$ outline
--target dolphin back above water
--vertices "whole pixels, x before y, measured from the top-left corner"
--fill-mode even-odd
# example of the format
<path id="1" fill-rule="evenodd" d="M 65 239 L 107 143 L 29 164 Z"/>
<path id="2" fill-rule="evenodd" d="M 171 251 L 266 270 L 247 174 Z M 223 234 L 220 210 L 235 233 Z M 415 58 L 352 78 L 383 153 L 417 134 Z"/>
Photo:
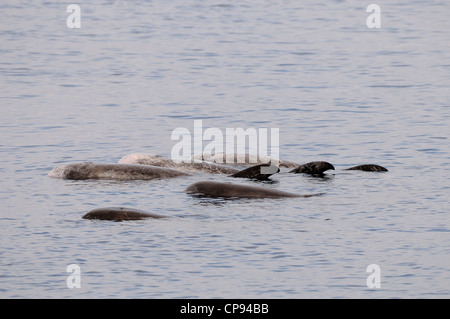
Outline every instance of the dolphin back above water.
<path id="1" fill-rule="evenodd" d="M 136 164 L 145 165 L 151 165 L 161 167 L 171 168 L 191 173 L 199 172 L 215 174 L 227 174 L 232 177 L 237 177 L 261 180 L 267 180 L 272 175 L 279 172 L 280 170 L 278 166 L 272 166 L 269 164 L 258 164 L 241 170 L 236 168 L 204 161 L 182 162 L 177 161 L 157 155 L 139 154 L 131 154 L 123 157 L 118 163 Z"/>
<path id="2" fill-rule="evenodd" d="M 272 166 L 269 164 L 260 164 L 253 166 L 237 172 L 229 176 L 232 177 L 236 177 L 252 179 L 261 180 L 269 180 L 270 176 L 279 172 L 280 172 L 280 170 L 278 166 Z"/>
<path id="3" fill-rule="evenodd" d="M 289 173 L 302 173 L 312 175 L 323 176 L 323 173 L 328 170 L 335 170 L 334 166 L 328 162 L 322 161 L 315 161 L 300 165 L 296 163 L 267 156 L 261 156 L 245 154 L 225 153 L 221 153 L 214 155 L 203 154 L 195 155 L 185 162 L 180 160 L 176 161 L 159 155 L 139 154 L 128 154 L 121 158 L 118 163 L 123 164 L 136 164 L 147 165 L 177 169 L 188 173 L 201 172 L 216 174 L 228 174 L 233 177 L 245 177 L 257 179 L 264 179 L 273 174 L 279 172 L 278 167 L 293 168 Z M 375 172 L 389 171 L 381 166 L 373 164 L 362 164 L 344 170 L 355 170 Z M 256 176 L 254 168 L 258 165 L 271 167 L 270 173 L 265 178 L 262 170 L 260 176 Z M 226 165 L 239 166 L 243 166 L 254 165 L 246 172 Z"/>
<path id="4" fill-rule="evenodd" d="M 292 173 L 302 173 L 314 175 L 323 175 L 324 172 L 331 169 L 331 170 L 335 170 L 334 166 L 331 164 L 327 162 L 321 161 L 314 161 L 316 162 L 311 162 L 301 165 L 290 171 Z"/>
<path id="5" fill-rule="evenodd" d="M 257 155 L 234 153 L 219 153 L 214 155 L 206 154 L 198 154 L 191 157 L 192 161 L 198 160 L 216 163 L 227 165 L 240 165 L 244 166 L 262 164 L 267 164 L 271 163 L 275 166 L 291 168 L 298 167 L 299 164 L 269 156 Z"/>
<path id="6" fill-rule="evenodd" d="M 75 180 L 97 179 L 118 180 L 146 180 L 166 178 L 172 178 L 180 176 L 188 176 L 189 174 L 174 169 L 158 167 L 142 165 L 124 164 L 99 164 L 88 162 L 83 163 L 77 163 L 58 166 L 48 173 L 48 176 L 56 178 Z"/>
<path id="7" fill-rule="evenodd" d="M 116 207 L 107 207 L 105 208 L 100 208 L 92 210 L 84 215 L 82 218 L 85 219 L 111 220 L 113 221 L 134 220 L 139 220 L 147 218 L 166 218 L 167 216 L 149 213 L 142 210 L 132 208 Z"/>
<path id="8" fill-rule="evenodd" d="M 325 171 L 330 170 L 335 170 L 334 166 L 328 162 L 320 161 L 308 162 L 310 163 L 303 164 L 290 171 L 290 173 L 301 173 L 308 174 L 316 176 L 323 176 Z M 387 172 L 388 170 L 384 167 L 374 164 L 362 164 L 364 165 L 359 165 L 345 169 L 343 170 L 357 170 L 369 172 Z"/>
<path id="9" fill-rule="evenodd" d="M 201 181 L 190 185 L 186 188 L 185 192 L 189 194 L 197 194 L 210 197 L 219 197 L 230 198 L 234 197 L 239 198 L 274 198 L 297 197 L 309 197 L 321 195 L 322 194 L 300 195 L 278 190 L 262 187 L 238 184 L 209 181 Z"/>
<path id="10" fill-rule="evenodd" d="M 148 165 L 175 169 L 190 173 L 197 172 L 202 172 L 214 174 L 233 174 L 238 172 L 238 169 L 217 164 L 211 162 L 207 162 L 198 160 L 194 160 L 186 162 L 181 161 L 175 161 L 169 158 L 157 155 L 141 154 L 130 154 L 121 158 L 118 163 L 121 164 L 135 164 Z"/>
<path id="11" fill-rule="evenodd" d="M 357 170 L 371 172 L 386 172 L 389 170 L 384 167 L 379 165 L 373 164 L 365 164 L 361 165 L 358 165 L 344 170 Z"/>
<path id="12" fill-rule="evenodd" d="M 180 170 L 164 167 L 136 164 L 99 164 L 88 162 L 83 163 L 76 163 L 59 166 L 48 173 L 49 177 L 76 180 L 99 179 L 110 180 L 141 180 L 164 179 L 182 176 L 190 176 L 191 174 Z M 261 180 L 267 180 L 269 176 L 279 171 L 278 167 L 272 167 L 267 164 L 261 164 L 242 170 L 242 171 L 235 169 L 230 170 L 232 177 L 240 177 Z"/>

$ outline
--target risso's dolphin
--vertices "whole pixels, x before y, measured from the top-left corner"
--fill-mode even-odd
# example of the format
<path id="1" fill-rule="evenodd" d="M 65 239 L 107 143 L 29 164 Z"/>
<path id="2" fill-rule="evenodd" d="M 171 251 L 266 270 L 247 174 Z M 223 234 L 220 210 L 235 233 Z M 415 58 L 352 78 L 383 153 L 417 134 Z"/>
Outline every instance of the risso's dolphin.
<path id="1" fill-rule="evenodd" d="M 238 169 L 217 164 L 210 162 L 193 160 L 188 162 L 176 161 L 172 160 L 172 159 L 157 155 L 143 154 L 130 154 L 121 158 L 118 163 L 123 164 L 135 164 L 148 165 L 175 169 L 190 173 L 201 172 L 215 174 L 233 174 L 238 172 Z"/>
<path id="2" fill-rule="evenodd" d="M 264 180 L 268 180 L 270 176 L 279 172 L 280 172 L 280 170 L 278 166 L 272 166 L 269 164 L 259 164 L 254 166 L 253 166 L 237 172 L 231 175 L 228 176 L 233 177 L 238 177 L 251 179 Z"/>
<path id="3" fill-rule="evenodd" d="M 211 181 L 201 181 L 190 185 L 186 188 L 185 192 L 189 194 L 196 194 L 211 197 L 219 197 L 230 198 L 234 197 L 239 198 L 274 198 L 297 197 L 309 197 L 321 195 L 322 194 L 300 195 L 278 190 L 277 190 L 256 186 L 228 183 L 224 183 Z"/>
<path id="4" fill-rule="evenodd" d="M 141 180 L 164 179 L 182 176 L 191 176 L 186 172 L 171 168 L 137 164 L 102 164 L 86 162 L 84 163 L 77 163 L 62 165 L 55 168 L 48 173 L 49 177 L 75 180 L 98 179 L 111 180 Z M 269 176 L 273 175 L 279 171 L 278 167 L 274 167 L 267 164 L 260 164 L 243 170 L 234 169 L 229 171 L 231 177 L 240 177 L 261 180 L 267 180 Z"/>
<path id="5" fill-rule="evenodd" d="M 157 155 L 141 154 L 131 154 L 123 157 L 118 163 L 123 164 L 134 164 L 147 165 L 170 168 L 190 173 L 194 173 L 199 172 L 215 174 L 227 174 L 231 177 L 238 177 L 261 180 L 267 180 L 272 175 L 279 172 L 280 170 L 278 166 L 270 166 L 270 164 L 259 164 L 242 170 L 235 168 L 204 161 L 180 162 Z"/>
<path id="6" fill-rule="evenodd" d="M 386 172 L 389 170 L 384 167 L 379 165 L 373 164 L 362 164 L 364 165 L 360 165 L 345 169 L 346 170 L 358 170 L 372 172 Z"/>
<path id="7" fill-rule="evenodd" d="M 327 162 L 321 161 L 314 161 L 316 162 L 311 162 L 301 165 L 290 171 L 292 173 L 303 173 L 313 175 L 318 175 L 322 176 L 324 172 L 331 169 L 331 170 L 335 170 L 334 166 L 331 164 Z"/>
<path id="8" fill-rule="evenodd" d="M 324 172 L 328 170 L 335 170 L 334 166 L 328 162 L 320 161 L 314 161 L 316 162 L 311 162 L 301 165 L 290 171 L 292 173 L 302 173 L 309 174 L 315 176 L 324 176 Z M 371 164 L 364 164 L 345 169 L 346 170 L 357 170 L 371 172 L 385 172 L 389 171 L 386 168 L 379 165 Z"/>
<path id="9" fill-rule="evenodd" d="M 96 179 L 119 180 L 148 180 L 155 179 L 172 178 L 180 176 L 186 176 L 191 175 L 184 172 L 172 169 L 145 165 L 121 164 L 97 164 L 89 162 L 77 163 L 58 166 L 48 173 L 48 176 L 58 178 L 76 180 Z"/>
<path id="10" fill-rule="evenodd" d="M 219 153 L 214 155 L 206 154 L 198 154 L 191 157 L 192 160 L 198 160 L 210 162 L 227 165 L 248 165 L 265 164 L 272 163 L 277 166 L 282 167 L 293 168 L 299 166 L 299 164 L 292 162 L 275 158 L 274 157 L 259 155 L 240 154 L 232 153 Z"/>
<path id="11" fill-rule="evenodd" d="M 149 213 L 141 210 L 131 208 L 117 207 L 108 207 L 104 208 L 100 208 L 92 210 L 85 214 L 82 218 L 85 219 L 89 219 L 110 220 L 114 221 L 133 220 L 139 220 L 147 218 L 166 218 L 167 216 Z"/>

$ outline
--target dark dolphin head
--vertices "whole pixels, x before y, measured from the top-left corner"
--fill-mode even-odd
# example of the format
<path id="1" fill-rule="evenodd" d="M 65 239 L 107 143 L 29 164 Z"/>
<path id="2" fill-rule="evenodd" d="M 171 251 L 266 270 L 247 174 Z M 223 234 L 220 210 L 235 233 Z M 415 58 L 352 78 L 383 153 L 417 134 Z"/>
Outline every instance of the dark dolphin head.
<path id="1" fill-rule="evenodd" d="M 294 169 L 289 172 L 294 173 L 301 173 L 320 176 L 323 176 L 323 173 L 328 170 L 335 170 L 334 166 L 331 164 L 327 162 L 323 161 L 313 161 L 315 162 L 311 162 L 301 165 Z"/>

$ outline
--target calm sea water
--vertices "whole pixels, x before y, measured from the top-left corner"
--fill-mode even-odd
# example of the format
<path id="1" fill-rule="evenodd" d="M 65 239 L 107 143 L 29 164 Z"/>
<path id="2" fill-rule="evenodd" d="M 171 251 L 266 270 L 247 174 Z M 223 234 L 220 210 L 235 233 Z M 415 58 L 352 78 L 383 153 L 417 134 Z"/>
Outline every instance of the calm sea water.
<path id="1" fill-rule="evenodd" d="M 68 2 L 10 1 L 0 4 L 0 209 L 0 298 L 448 298 L 450 292 L 449 153 L 450 97 L 450 6 L 444 1 L 377 1 L 381 8 L 381 29 L 368 29 L 366 4 L 359 1 L 189 1 L 125 1 L 81 2 L 81 29 L 69 29 L 66 24 Z M 195 119 L 202 119 L 204 128 L 280 128 L 280 158 L 303 163 L 314 160 L 330 161 L 337 168 L 325 180 L 290 174 L 274 176 L 275 183 L 262 186 L 304 194 L 325 191 L 325 196 L 293 199 L 227 200 L 194 198 L 184 193 L 185 187 L 198 180 L 230 180 L 223 176 L 200 175 L 159 181 L 68 181 L 48 178 L 47 173 L 61 163 L 88 161 L 115 163 L 123 156 L 134 152 L 169 155 L 175 142 L 170 139 L 172 131 L 179 126 L 192 130 Z M 122 222 L 92 221 L 80 219 L 88 210 L 106 206 L 127 206 L 172 216 L 168 219 Z M 346 172 L 341 169 L 363 163 L 377 163 L 391 170 L 386 174 Z M 81 288 L 69 289 L 66 284 L 68 264 L 78 264 L 81 270 Z M 381 288 L 369 289 L 366 284 L 369 264 L 379 264 L 381 271 Z"/>

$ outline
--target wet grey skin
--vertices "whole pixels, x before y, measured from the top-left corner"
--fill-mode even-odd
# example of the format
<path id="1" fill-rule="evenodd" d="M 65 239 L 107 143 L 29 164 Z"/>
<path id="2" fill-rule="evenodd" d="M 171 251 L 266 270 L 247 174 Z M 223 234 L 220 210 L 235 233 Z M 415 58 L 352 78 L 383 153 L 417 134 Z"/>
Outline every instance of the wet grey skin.
<path id="1" fill-rule="evenodd" d="M 313 175 L 323 176 L 323 173 L 328 170 L 335 170 L 334 166 L 331 164 L 327 162 L 321 161 L 313 161 L 315 162 L 311 162 L 301 165 L 294 169 L 289 172 L 292 173 L 303 173 Z"/>
<path id="2" fill-rule="evenodd" d="M 260 180 L 269 180 L 270 176 L 279 172 L 281 172 L 280 171 L 279 167 L 275 166 L 271 166 L 270 164 L 259 164 L 237 172 L 229 176 L 231 177 L 240 178 L 244 178 Z"/>
<path id="3" fill-rule="evenodd" d="M 345 169 L 346 170 L 357 170 L 369 172 L 386 172 L 389 170 L 384 167 L 379 165 L 373 164 L 362 164 L 364 165 L 360 165 Z"/>
<path id="4" fill-rule="evenodd" d="M 310 162 L 302 165 L 290 171 L 292 173 L 302 173 L 309 174 L 315 176 L 324 176 L 324 172 L 328 170 L 335 170 L 334 166 L 328 162 L 320 161 L 316 161 L 314 162 Z M 346 170 L 357 170 L 369 172 L 385 172 L 389 171 L 386 168 L 379 165 L 371 164 L 364 164 L 345 169 Z"/>
<path id="5" fill-rule="evenodd" d="M 169 158 L 167 158 L 157 155 L 135 154 L 131 154 L 126 156 L 119 160 L 118 164 L 137 164 L 154 166 L 167 168 L 171 168 L 182 171 L 190 173 L 197 172 L 202 172 L 214 174 L 233 174 L 239 172 L 238 169 L 225 166 L 209 162 L 202 161 L 184 162 L 177 162 Z"/>
<path id="6" fill-rule="evenodd" d="M 85 219 L 92 219 L 105 220 L 116 221 L 135 220 L 139 220 L 149 218 L 157 218 L 155 219 L 163 218 L 167 218 L 167 216 L 149 213 L 141 210 L 131 208 L 117 207 L 107 207 L 105 208 L 100 208 L 92 210 L 84 215 L 82 218 Z"/>
<path id="7" fill-rule="evenodd" d="M 261 163 L 245 169 L 243 170 L 214 163 L 201 160 L 190 159 L 193 161 L 191 162 L 176 162 L 172 159 L 157 155 L 141 154 L 130 154 L 123 157 L 119 160 L 119 163 L 137 164 L 157 166 L 171 168 L 191 173 L 196 172 L 204 172 L 214 174 L 227 174 L 231 177 L 236 177 L 260 180 L 268 180 L 270 176 L 280 171 L 279 167 L 268 163 Z M 249 161 L 248 155 L 245 160 Z"/>
<path id="8" fill-rule="evenodd" d="M 230 153 L 228 154 L 224 153 L 220 153 L 213 156 L 205 155 L 200 154 L 199 156 L 196 155 L 192 157 L 192 159 L 201 160 L 212 162 L 226 163 L 228 165 L 246 165 L 267 164 L 275 159 L 268 156 L 258 156 L 246 154 L 240 154 Z M 293 168 L 299 166 L 299 164 L 292 162 L 280 159 L 276 159 L 276 164 L 276 166 L 289 168 Z"/>
<path id="9" fill-rule="evenodd" d="M 186 188 L 185 192 L 189 194 L 196 194 L 211 197 L 238 198 L 276 198 L 299 197 L 308 197 L 317 196 L 323 194 L 300 195 L 287 192 L 262 187 L 229 183 L 225 183 L 209 181 L 201 181 L 190 185 Z"/>
<path id="10" fill-rule="evenodd" d="M 191 176 L 188 173 L 170 168 L 147 165 L 135 164 L 96 164 L 88 162 L 86 163 L 81 163 L 69 164 L 56 167 L 48 174 L 50 177 L 74 180 L 98 179 L 115 180 L 146 180 L 172 178 L 180 176 Z M 235 169 L 230 170 L 232 177 L 240 177 L 261 180 L 268 180 L 268 177 L 279 171 L 279 167 L 272 167 L 273 171 L 265 172 L 263 169 L 271 166 L 267 164 L 261 164 L 242 170 L 242 171 Z"/>
<path id="11" fill-rule="evenodd" d="M 182 176 L 187 176 L 191 175 L 174 169 L 134 164 L 98 164 L 87 162 L 85 163 L 81 163 L 69 164 L 56 167 L 48 174 L 50 177 L 74 180 L 98 179 L 115 180 L 147 180 L 172 178 Z"/>

